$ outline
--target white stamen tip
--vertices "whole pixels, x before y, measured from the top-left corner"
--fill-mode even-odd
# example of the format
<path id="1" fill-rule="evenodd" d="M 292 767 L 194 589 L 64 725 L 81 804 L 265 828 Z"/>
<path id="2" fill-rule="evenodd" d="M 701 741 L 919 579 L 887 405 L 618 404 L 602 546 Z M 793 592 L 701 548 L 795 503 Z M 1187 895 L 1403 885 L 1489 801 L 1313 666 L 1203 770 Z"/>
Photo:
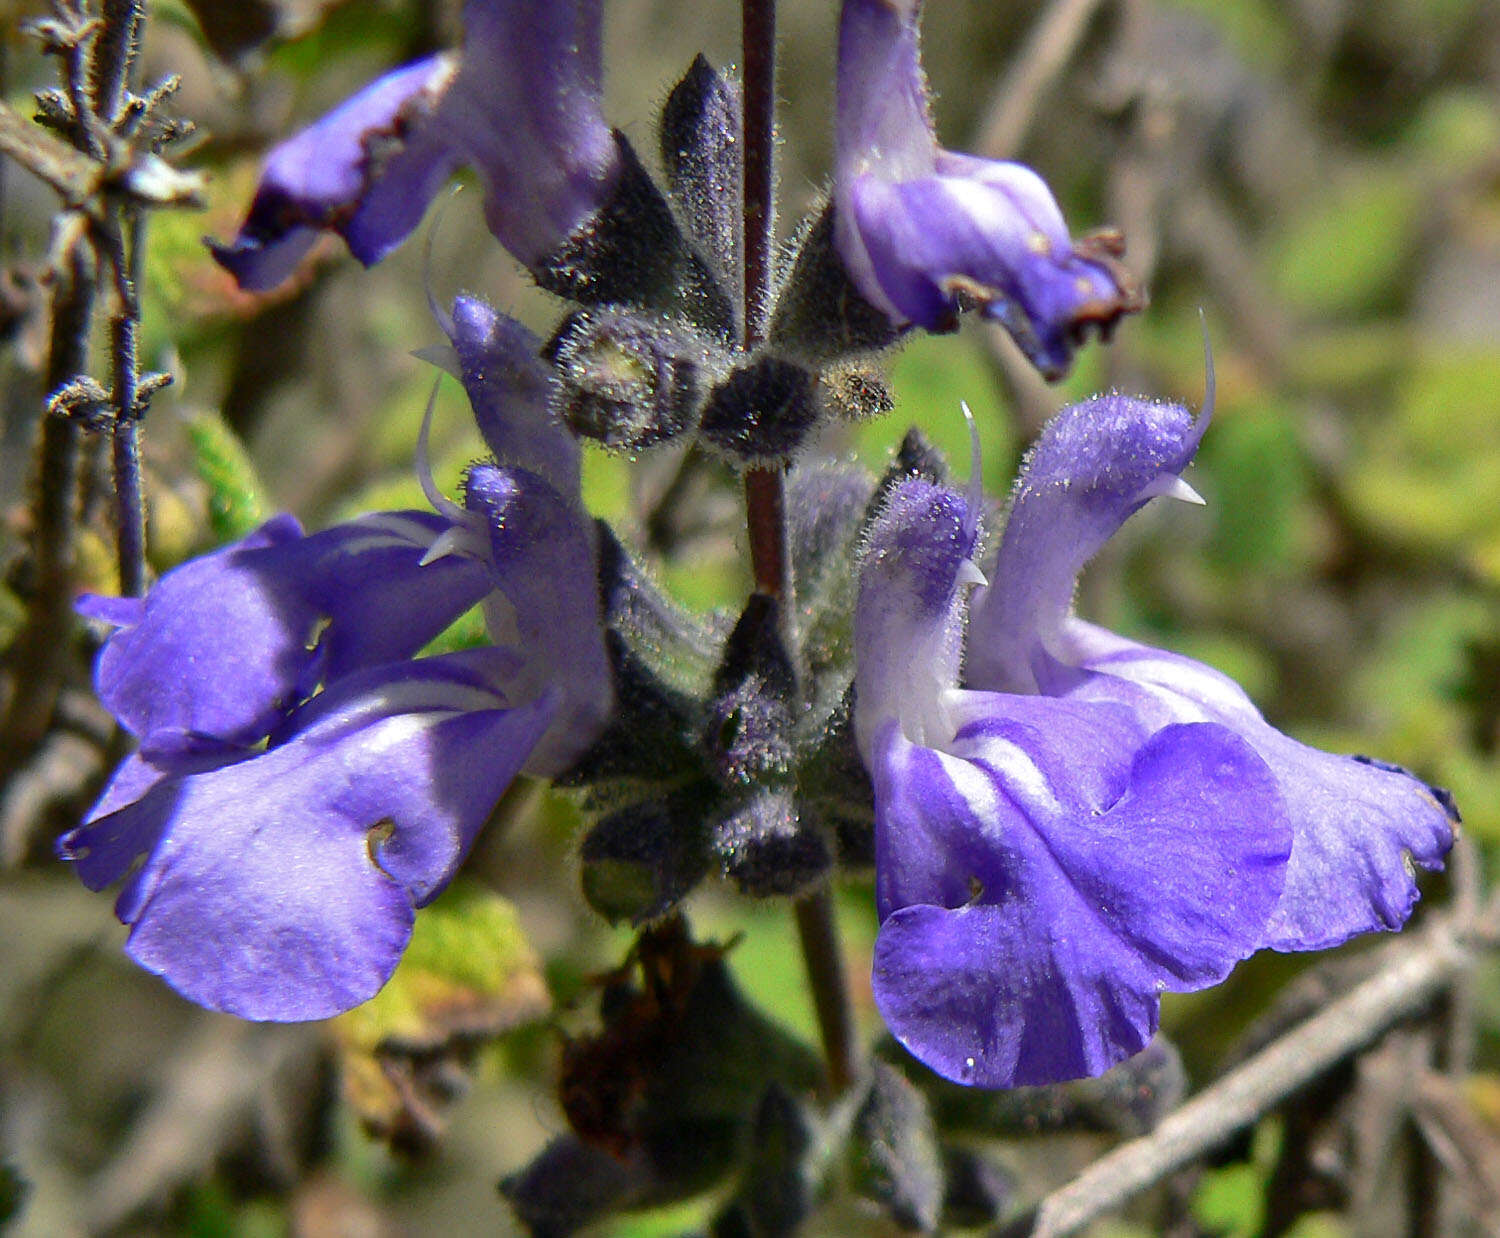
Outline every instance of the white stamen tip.
<path id="1" fill-rule="evenodd" d="M 976 421 L 967 402 L 960 400 L 960 406 L 969 431 L 971 454 L 967 501 L 969 509 L 966 531 L 972 535 L 977 531 L 983 505 L 982 459 L 980 438 Z"/>
<path id="2" fill-rule="evenodd" d="M 460 362 L 456 351 L 450 343 L 440 342 L 411 351 L 411 355 L 415 358 L 433 365 L 457 379 L 462 379 Z"/>
<path id="3" fill-rule="evenodd" d="M 977 564 L 972 559 L 966 559 L 960 564 L 957 574 L 957 586 L 962 587 L 968 585 L 989 585 L 987 578 Z"/>
<path id="4" fill-rule="evenodd" d="M 1179 476 L 1163 475 L 1157 482 L 1148 487 L 1152 497 L 1162 497 L 1174 499 L 1196 505 L 1206 505 L 1206 501 L 1192 486 Z"/>
<path id="5" fill-rule="evenodd" d="M 419 561 L 419 566 L 424 566 L 448 556 L 461 554 L 464 549 L 464 530 L 456 526 L 445 530 L 437 536 Z"/>
<path id="6" fill-rule="evenodd" d="M 1205 393 L 1196 431 L 1200 439 L 1204 431 L 1212 421 L 1216 397 L 1216 376 L 1211 341 L 1204 311 L 1200 305 L 1199 312 L 1204 351 Z"/>

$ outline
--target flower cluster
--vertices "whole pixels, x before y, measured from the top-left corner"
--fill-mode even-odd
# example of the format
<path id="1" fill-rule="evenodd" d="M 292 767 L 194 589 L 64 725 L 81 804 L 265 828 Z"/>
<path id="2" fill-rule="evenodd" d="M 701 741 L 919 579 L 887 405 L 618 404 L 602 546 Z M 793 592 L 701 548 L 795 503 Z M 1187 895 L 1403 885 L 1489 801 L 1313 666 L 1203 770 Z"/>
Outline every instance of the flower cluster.
<path id="1" fill-rule="evenodd" d="M 1156 1029 L 1160 993 L 1211 986 L 1256 949 L 1314 950 L 1405 921 L 1417 896 L 1412 868 L 1440 866 L 1458 817 L 1444 796 L 1393 765 L 1310 750 L 1271 727 L 1234 683 L 1200 663 L 1118 637 L 1072 614 L 1078 573 L 1133 513 L 1155 497 L 1197 498 L 1182 478 L 1209 420 L 1178 407 L 1109 394 L 1064 410 L 1031 451 L 994 550 L 983 556 L 983 496 L 951 489 L 911 439 L 883 482 L 832 464 L 798 468 L 780 497 L 798 609 L 759 593 L 734 622 L 683 615 L 582 505 L 579 436 L 629 454 L 690 440 L 737 469 L 781 470 L 832 420 L 890 409 L 877 354 L 907 330 L 950 331 L 966 308 L 1002 324 L 1045 377 L 1060 377 L 1091 328 L 1102 336 L 1143 304 L 1111 231 L 1073 239 L 1047 186 L 1029 169 L 939 148 L 918 56 L 918 0 L 843 0 L 832 198 L 777 279 L 762 340 L 746 333 L 739 88 L 699 58 L 669 95 L 660 120 L 664 189 L 601 117 L 600 0 L 466 0 L 464 48 L 395 70 L 271 153 L 241 233 L 215 256 L 249 290 L 284 281 L 323 230 L 372 263 L 401 243 L 456 168 L 479 174 L 490 231 L 565 308 L 546 342 L 469 295 L 443 316 L 450 344 L 433 355 L 462 381 L 491 457 L 469 468 L 460 505 L 424 482 L 434 511 L 379 512 L 308 536 L 288 515 L 165 575 L 144 598 L 85 598 L 79 609 L 112 628 L 96 663 L 98 695 L 138 744 L 61 850 L 92 889 L 124 881 L 117 905 L 132 957 L 196 1003 L 257 1020 L 321 1019 L 369 999 L 392 974 L 420 909 L 450 881 L 504 790 L 521 773 L 579 790 L 590 822 L 581 844 L 584 895 L 605 916 L 648 926 L 666 966 L 614 1014 L 627 1050 L 688 1000 L 669 981 L 711 974 L 667 916 L 715 870 L 755 896 L 802 895 L 844 864 L 874 859 L 879 920 L 874 998 L 896 1038 L 943 1077 L 993 1088 L 1097 1075 L 1144 1047 Z M 424 656 L 432 639 L 472 607 L 483 607 L 491 645 Z M 574 1076 L 615 1071 L 616 1037 L 579 1049 Z M 623 1147 L 639 1114 L 627 1104 L 601 1125 Z M 887 1108 L 926 1114 L 887 1078 Z"/>

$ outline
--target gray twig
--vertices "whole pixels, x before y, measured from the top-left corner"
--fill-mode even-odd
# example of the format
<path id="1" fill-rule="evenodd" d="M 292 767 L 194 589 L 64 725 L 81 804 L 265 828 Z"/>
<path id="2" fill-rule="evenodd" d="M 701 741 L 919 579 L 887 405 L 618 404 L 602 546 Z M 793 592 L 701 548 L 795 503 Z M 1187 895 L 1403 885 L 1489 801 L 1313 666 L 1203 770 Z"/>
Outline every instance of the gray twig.
<path id="1" fill-rule="evenodd" d="M 0 754 L 0 786 L 31 756 L 49 728 L 69 649 L 58 633 L 68 630 L 76 553 L 76 494 L 81 428 L 70 419 L 49 416 L 43 419 L 33 504 L 33 551 L 36 566 L 35 585 L 25 625 L 12 646 L 7 659 L 12 675 L 12 690 L 3 721 L 4 747 Z M 55 240 L 51 269 L 52 291 L 51 324 L 46 380 L 49 393 L 58 390 L 84 370 L 96 287 L 94 255 L 76 216 L 63 216 Z"/>
<path id="2" fill-rule="evenodd" d="M 1044 93 L 1067 64 L 1101 0 L 1055 0 L 1029 34 L 1018 56 L 991 96 L 975 148 L 977 153 L 994 158 L 1013 158 L 1032 122 Z"/>
<path id="3" fill-rule="evenodd" d="M 1075 1179 L 1040 1201 L 1031 1227 L 1020 1231 L 1037 1238 L 1056 1238 L 1070 1234 L 1249 1127 L 1325 1070 L 1377 1039 L 1395 1024 L 1428 1006 L 1466 968 L 1470 955 L 1454 926 L 1446 917 L 1416 937 L 1383 947 L 1385 959 L 1375 975 L 1173 1112 L 1149 1135 L 1122 1145 L 1092 1164 Z M 1013 1227 L 998 1232 L 1016 1234 Z"/>

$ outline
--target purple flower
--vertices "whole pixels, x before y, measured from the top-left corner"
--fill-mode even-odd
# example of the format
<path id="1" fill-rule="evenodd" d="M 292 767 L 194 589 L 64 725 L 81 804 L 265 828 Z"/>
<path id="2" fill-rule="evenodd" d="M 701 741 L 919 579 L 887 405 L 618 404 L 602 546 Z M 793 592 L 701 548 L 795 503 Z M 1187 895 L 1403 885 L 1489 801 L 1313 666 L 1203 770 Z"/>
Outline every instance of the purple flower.
<path id="1" fill-rule="evenodd" d="M 521 330 L 476 301 L 454 307 L 452 345 L 486 439 L 501 458 L 470 469 L 463 508 L 435 495 L 441 514 L 383 512 L 305 538 L 287 516 L 162 578 L 144 599 L 91 599 L 84 611 L 120 625 L 101 652 L 96 671 L 99 696 L 139 741 L 84 824 L 63 837 L 59 849 L 92 889 L 126 878 L 116 912 L 131 929 L 126 952 L 196 1003 L 257 1020 L 326 1018 L 370 998 L 390 976 L 409 936 L 415 911 L 444 888 L 506 787 L 518 772 L 551 776 L 570 764 L 601 731 L 613 702 L 597 597 L 595 535 L 577 494 L 577 446 L 547 410 L 544 368 Z M 412 657 L 431 637 L 473 604 L 482 602 L 496 646 L 445 655 Z"/>
<path id="2" fill-rule="evenodd" d="M 844 0 L 840 22 L 835 165 L 836 240 L 844 263 L 860 291 L 898 326 L 912 323 L 931 331 L 952 330 L 959 310 L 973 307 L 1003 325 L 1048 379 L 1061 377 L 1090 325 L 1106 336 L 1121 315 L 1139 310 L 1145 302 L 1118 260 L 1124 248 L 1117 233 L 1105 231 L 1073 241 L 1057 205 L 1041 178 L 1023 165 L 981 159 L 943 150 L 936 143 L 919 56 L 919 0 Z"/>
<path id="3" fill-rule="evenodd" d="M 1408 863 L 1437 868 L 1451 843 L 1454 818 L 1445 797 L 1399 769 L 1311 750 L 1270 727 L 1233 682 L 1197 662 L 1122 639 L 1071 615 L 1078 571 L 1132 513 L 1156 495 L 1197 498 L 1180 478 L 1208 421 L 1177 407 L 1108 395 L 1066 409 L 1044 430 L 1021 475 L 1001 543 L 983 575 L 974 562 L 980 499 L 914 479 L 899 485 L 872 530 L 863 559 L 856 617 L 856 732 L 875 786 L 877 891 L 881 924 L 874 961 L 875 999 L 893 1033 L 919 1058 L 949 1078 L 984 1086 L 1032 1085 L 1099 1073 L 1143 1047 L 1156 1029 L 1159 993 L 1211 986 L 1256 948 L 1319 949 L 1371 929 L 1400 927 L 1418 895 Z"/>
<path id="4" fill-rule="evenodd" d="M 467 0 L 464 11 L 465 45 L 461 54 L 432 56 L 387 74 L 272 151 L 244 225 L 232 243 L 213 247 L 217 258 L 245 289 L 274 288 L 289 275 L 322 230 L 337 230 L 360 261 L 373 265 L 402 242 L 418 223 L 431 201 L 458 166 L 473 167 L 485 185 L 485 215 L 495 236 L 524 263 L 531 266 L 560 246 L 607 197 L 620 163 L 615 141 L 600 112 L 600 0 Z"/>

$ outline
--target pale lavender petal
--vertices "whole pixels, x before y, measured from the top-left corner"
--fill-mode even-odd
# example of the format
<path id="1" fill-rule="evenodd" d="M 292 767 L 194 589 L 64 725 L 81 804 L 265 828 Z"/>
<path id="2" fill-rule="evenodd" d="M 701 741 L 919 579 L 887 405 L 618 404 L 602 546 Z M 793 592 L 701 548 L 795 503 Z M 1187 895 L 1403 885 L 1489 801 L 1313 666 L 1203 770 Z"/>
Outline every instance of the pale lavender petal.
<path id="1" fill-rule="evenodd" d="M 1290 837 L 1279 795 L 1264 763 L 1230 731 L 1211 724 L 1159 731 L 1130 761 L 1127 788 L 1113 804 L 1089 801 L 1110 779 L 1085 786 L 1022 745 L 1020 736 L 972 736 L 971 774 L 940 802 L 974 869 L 968 900 L 906 905 L 886 916 L 877 939 L 873 980 L 876 1002 L 893 1034 L 920 1059 L 948 1078 L 985 1087 L 1039 1084 L 1099 1073 L 1143 1047 L 1155 1030 L 1161 991 L 1198 989 L 1214 983 L 1257 947 L 1281 891 Z M 876 767 L 878 839 L 907 825 L 881 816 L 892 802 L 918 805 L 933 790 L 931 764 L 894 729 L 888 731 Z M 1060 717 L 1047 718 L 1048 739 L 1062 752 L 1074 741 L 1092 745 L 1082 712 L 1067 734 L 1056 734 Z"/>
<path id="2" fill-rule="evenodd" d="M 500 314 L 478 298 L 460 296 L 453 307 L 451 340 L 458 358 L 461 376 L 482 436 L 500 464 L 535 472 L 565 497 L 580 494 L 581 451 L 577 440 L 554 414 L 550 402 L 555 382 L 552 369 L 541 360 L 542 343 L 519 322 Z"/>
<path id="3" fill-rule="evenodd" d="M 127 953 L 195 1003 L 252 1019 L 290 1021 L 328 1017 L 370 998 L 389 977 L 408 939 L 415 907 L 429 900 L 451 878 L 474 836 L 550 721 L 555 698 L 512 709 L 492 684 L 513 665 L 482 650 L 356 675 L 315 700 L 286 741 L 258 755 L 209 772 L 164 781 L 122 811 L 74 832 L 73 848 L 120 847 L 128 840 L 152 845 L 147 861 L 121 893 L 116 912 L 132 928 Z"/>
<path id="4" fill-rule="evenodd" d="M 1192 659 L 1137 644 L 1075 619 L 1068 628 L 1070 654 L 1090 675 L 1071 692 L 1076 699 L 1117 701 L 1130 707 L 1151 726 L 1199 720 L 1223 723 L 1247 741 L 1271 768 L 1288 808 L 1294 839 L 1285 892 L 1261 944 L 1281 950 L 1320 949 L 1339 944 L 1358 933 L 1402 927 L 1419 896 L 1412 865 L 1438 869 L 1452 844 L 1457 815 L 1447 797 L 1399 768 L 1318 750 L 1297 742 L 1268 724 L 1241 689 L 1226 676 Z"/>
<path id="5" fill-rule="evenodd" d="M 944 693 L 957 686 L 963 631 L 961 587 L 977 578 L 970 556 L 974 549 L 978 518 L 960 493 L 914 477 L 894 486 L 867 534 L 861 559 L 855 617 L 855 643 L 858 672 L 855 712 L 856 733 L 868 763 L 876 730 L 889 718 L 897 717 L 912 740 L 942 747 L 953 731 L 944 714 Z"/>

